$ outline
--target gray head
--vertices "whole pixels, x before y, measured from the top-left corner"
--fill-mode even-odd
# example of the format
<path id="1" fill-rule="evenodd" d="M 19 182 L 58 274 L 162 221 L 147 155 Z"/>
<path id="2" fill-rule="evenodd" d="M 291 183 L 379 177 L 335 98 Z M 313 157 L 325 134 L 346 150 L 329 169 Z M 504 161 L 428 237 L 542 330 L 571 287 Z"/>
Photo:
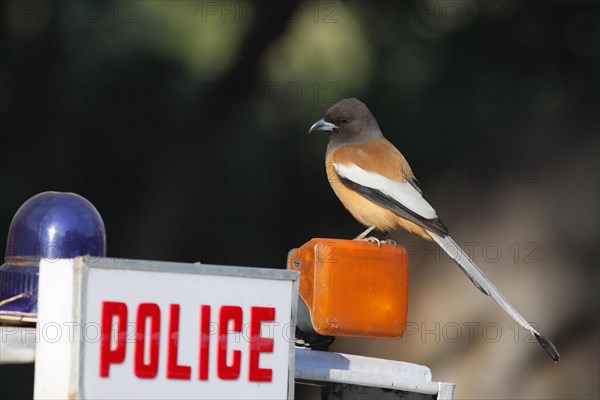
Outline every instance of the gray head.
<path id="1" fill-rule="evenodd" d="M 345 144 L 362 142 L 371 139 L 383 137 L 377 122 L 372 114 L 365 104 L 354 98 L 348 98 L 340 101 L 330 107 L 323 118 L 311 126 L 309 133 L 317 131 L 322 131 L 330 133 L 330 140 L 328 148 L 335 147 Z"/>

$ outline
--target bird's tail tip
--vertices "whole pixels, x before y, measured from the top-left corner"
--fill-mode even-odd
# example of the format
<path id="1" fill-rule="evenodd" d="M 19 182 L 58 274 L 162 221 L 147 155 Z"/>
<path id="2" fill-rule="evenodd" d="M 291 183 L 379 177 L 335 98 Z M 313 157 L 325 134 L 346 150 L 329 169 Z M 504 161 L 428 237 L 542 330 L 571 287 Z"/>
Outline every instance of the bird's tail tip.
<path id="1" fill-rule="evenodd" d="M 550 340 L 538 333 L 534 333 L 534 335 L 537 340 L 548 354 L 551 356 L 555 363 L 559 361 L 560 356 L 555 346 Z"/>

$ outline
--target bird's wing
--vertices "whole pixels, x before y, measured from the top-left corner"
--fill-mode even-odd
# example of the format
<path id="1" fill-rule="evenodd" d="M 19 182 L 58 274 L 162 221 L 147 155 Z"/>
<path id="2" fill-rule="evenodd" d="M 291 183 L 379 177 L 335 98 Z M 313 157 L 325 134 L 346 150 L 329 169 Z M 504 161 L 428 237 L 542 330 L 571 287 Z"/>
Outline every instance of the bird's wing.
<path id="1" fill-rule="evenodd" d="M 334 167 L 342 183 L 375 203 L 401 216 L 428 230 L 439 233 L 444 235 L 448 233 L 448 229 L 439 218 L 433 208 L 415 188 L 408 182 L 398 182 L 364 170 L 354 165 L 336 165 Z"/>

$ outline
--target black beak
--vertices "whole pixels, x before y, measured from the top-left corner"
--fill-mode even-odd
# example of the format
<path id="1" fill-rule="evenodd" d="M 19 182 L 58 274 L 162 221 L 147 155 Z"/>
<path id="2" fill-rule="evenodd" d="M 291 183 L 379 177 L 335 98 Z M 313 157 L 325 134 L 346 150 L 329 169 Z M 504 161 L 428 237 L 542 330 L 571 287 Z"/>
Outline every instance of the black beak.
<path id="1" fill-rule="evenodd" d="M 309 133 L 314 133 L 312 132 L 318 131 L 331 132 L 338 129 L 338 127 L 332 123 L 326 121 L 322 118 L 312 125 L 309 130 Z"/>

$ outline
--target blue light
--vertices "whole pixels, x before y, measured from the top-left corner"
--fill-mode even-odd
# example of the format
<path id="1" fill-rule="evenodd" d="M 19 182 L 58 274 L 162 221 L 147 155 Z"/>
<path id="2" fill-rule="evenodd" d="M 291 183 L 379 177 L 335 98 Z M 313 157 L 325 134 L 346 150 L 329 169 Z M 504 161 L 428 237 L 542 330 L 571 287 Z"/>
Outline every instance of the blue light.
<path id="1" fill-rule="evenodd" d="M 77 256 L 105 257 L 106 253 L 106 236 L 104 224 L 100 215 L 94 206 L 88 200 L 74 193 L 50 192 L 43 192 L 32 197 L 21 206 L 13 218 L 9 230 L 4 264 L 0 267 L 0 305 L 0 314 L 13 313 L 35 314 L 37 310 L 37 289 L 39 264 L 41 260 L 53 261 L 63 258 L 71 259 Z"/>

